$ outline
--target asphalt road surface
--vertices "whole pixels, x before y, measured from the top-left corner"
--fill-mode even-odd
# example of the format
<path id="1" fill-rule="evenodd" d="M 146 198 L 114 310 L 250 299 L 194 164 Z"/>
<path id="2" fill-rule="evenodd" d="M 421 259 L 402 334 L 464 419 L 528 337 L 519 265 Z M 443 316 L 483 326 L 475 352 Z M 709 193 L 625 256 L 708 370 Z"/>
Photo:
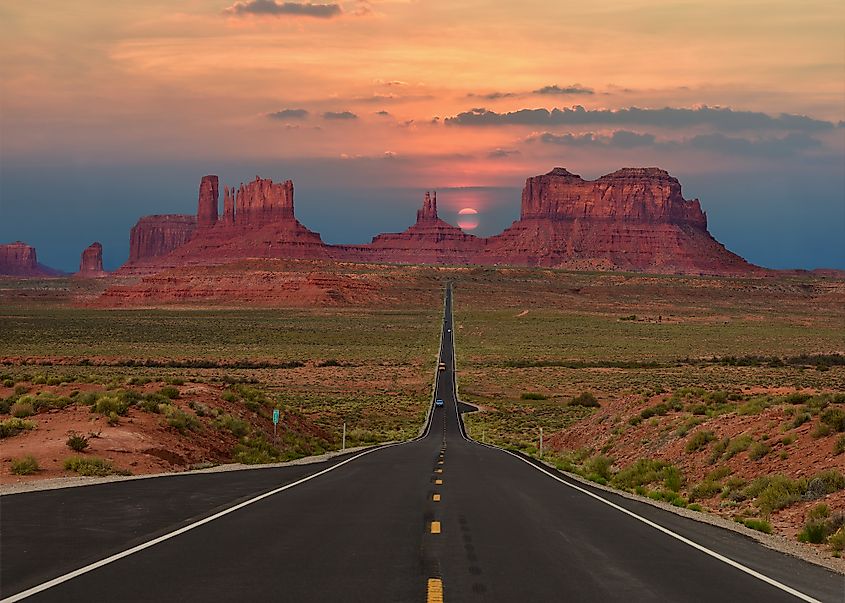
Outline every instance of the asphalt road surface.
<path id="1" fill-rule="evenodd" d="M 425 434 L 415 441 L 343 456 L 319 464 L 223 473 L 166 477 L 19 494 L 0 497 L 0 591 L 4 600 L 58 601 L 321 601 L 509 601 L 746 601 L 845 600 L 845 577 L 770 550 L 742 535 L 678 516 L 658 508 L 588 487 L 521 457 L 466 439 L 455 394 L 451 291 L 446 294 L 441 357 L 447 368 L 438 374 L 436 396 L 446 404 L 432 410 Z"/>

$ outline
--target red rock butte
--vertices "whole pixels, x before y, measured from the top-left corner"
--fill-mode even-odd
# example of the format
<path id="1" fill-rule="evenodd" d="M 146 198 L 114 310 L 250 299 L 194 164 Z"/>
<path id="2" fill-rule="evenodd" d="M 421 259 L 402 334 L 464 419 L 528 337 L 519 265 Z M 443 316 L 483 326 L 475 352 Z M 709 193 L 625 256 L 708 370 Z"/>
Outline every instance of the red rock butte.
<path id="1" fill-rule="evenodd" d="M 9 276 L 37 277 L 42 276 L 56 276 L 62 273 L 38 262 L 35 248 L 19 241 L 8 244 L 0 244 L 0 275 Z"/>
<path id="2" fill-rule="evenodd" d="M 218 176 L 208 175 L 200 181 L 197 216 L 174 215 L 142 217 L 131 231 L 129 261 L 120 271 L 124 273 L 151 273 L 167 268 L 195 265 L 217 265 L 250 258 L 332 259 L 342 261 L 429 264 L 493 264 L 691 274 L 749 274 L 763 272 L 717 242 L 707 231 L 707 220 L 698 200 L 684 200 L 678 180 L 659 168 L 624 168 L 591 182 L 560 167 L 547 174 L 528 178 L 522 194 L 521 218 L 499 235 L 480 239 L 438 218 L 436 194 L 426 193 L 415 223 L 403 232 L 376 235 L 368 245 L 328 245 L 296 219 L 294 212 L 294 186 L 290 180 L 280 183 L 258 178 L 237 188 L 224 186 L 223 213 L 220 217 Z"/>
<path id="3" fill-rule="evenodd" d="M 109 275 L 103 268 L 103 260 L 102 255 L 103 249 L 101 243 L 95 242 L 88 247 L 81 254 L 79 271 L 74 275 L 83 278 L 99 278 Z"/>

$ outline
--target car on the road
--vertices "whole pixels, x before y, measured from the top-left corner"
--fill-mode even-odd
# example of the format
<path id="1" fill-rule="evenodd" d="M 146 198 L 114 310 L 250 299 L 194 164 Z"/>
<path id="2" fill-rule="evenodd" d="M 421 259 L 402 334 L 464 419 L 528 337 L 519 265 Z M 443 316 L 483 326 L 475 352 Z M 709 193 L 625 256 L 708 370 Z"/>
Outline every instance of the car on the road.
<path id="1" fill-rule="evenodd" d="M 436 399 L 435 404 L 436 407 L 443 407 L 444 405 L 444 401 L 441 399 Z"/>

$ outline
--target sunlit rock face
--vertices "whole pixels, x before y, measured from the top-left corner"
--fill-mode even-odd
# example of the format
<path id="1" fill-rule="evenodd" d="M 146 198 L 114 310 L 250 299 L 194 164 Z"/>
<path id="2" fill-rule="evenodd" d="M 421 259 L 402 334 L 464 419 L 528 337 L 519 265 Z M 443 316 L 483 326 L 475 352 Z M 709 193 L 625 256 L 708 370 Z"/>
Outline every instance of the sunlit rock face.
<path id="1" fill-rule="evenodd" d="M 624 168 L 593 181 L 587 181 L 563 168 L 556 168 L 547 174 L 527 179 L 522 195 L 521 218 L 501 234 L 488 239 L 481 263 L 505 263 L 595 269 L 646 271 L 663 273 L 720 274 L 748 273 L 758 270 L 740 257 L 728 251 L 708 233 L 706 217 L 697 200 L 684 200 L 678 179 L 657 168 Z"/>
<path id="2" fill-rule="evenodd" d="M 218 177 L 205 175 L 200 184 L 197 216 L 151 216 L 141 219 L 132 230 L 130 260 L 121 272 L 149 272 L 171 267 L 220 264 L 249 258 L 333 259 L 340 261 L 429 264 L 495 264 L 532 265 L 578 269 L 627 270 L 667 273 L 716 274 L 752 273 L 760 270 L 726 249 L 707 232 L 707 219 L 697 200 L 685 200 L 678 180 L 659 168 L 624 168 L 590 182 L 560 167 L 546 174 L 528 178 L 522 194 L 520 219 L 498 236 L 480 239 L 438 217 L 436 194 L 426 192 L 415 223 L 403 232 L 376 235 L 368 245 L 325 245 L 320 236 L 300 223 L 294 215 L 294 189 L 291 180 L 279 183 L 258 177 L 237 187 L 224 186 L 222 217 L 218 213 Z"/>

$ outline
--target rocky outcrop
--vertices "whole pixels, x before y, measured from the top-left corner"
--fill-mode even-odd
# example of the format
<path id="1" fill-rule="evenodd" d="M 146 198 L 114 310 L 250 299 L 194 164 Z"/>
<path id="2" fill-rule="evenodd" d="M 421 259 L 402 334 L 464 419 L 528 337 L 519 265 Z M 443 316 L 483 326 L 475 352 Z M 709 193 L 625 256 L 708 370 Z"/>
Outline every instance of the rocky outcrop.
<path id="1" fill-rule="evenodd" d="M 94 242 L 81 253 L 80 266 L 76 276 L 84 278 L 97 278 L 107 276 L 107 272 L 103 270 L 102 245 L 98 242 Z"/>
<path id="2" fill-rule="evenodd" d="M 171 215 L 154 215 L 142 217 L 131 230 L 130 237 L 130 243 L 129 264 L 136 264 L 148 263 L 168 254 L 175 249 L 183 245 L 192 238 L 197 225 L 197 217 L 190 215 Z"/>
<path id="3" fill-rule="evenodd" d="M 521 219 L 542 218 L 565 220 L 602 220 L 643 223 L 666 223 L 691 226 L 703 229 L 707 227 L 706 216 L 701 210 L 698 199 L 688 201 L 683 198 L 679 181 L 664 170 L 657 168 L 624 168 L 593 181 L 587 181 L 563 168 L 556 168 L 547 174 L 528 178 L 522 194 Z"/>
<path id="4" fill-rule="evenodd" d="M 215 175 L 207 175 L 202 178 L 199 189 L 198 207 L 197 216 L 197 229 L 205 229 L 213 227 L 217 223 L 218 217 L 218 177 Z"/>
<path id="5" fill-rule="evenodd" d="M 724 248 L 707 232 L 707 219 L 697 200 L 685 200 L 678 180 L 659 168 L 624 168 L 590 182 L 560 167 L 547 174 L 528 178 L 522 194 L 521 218 L 501 234 L 482 240 L 438 218 L 436 194 L 426 193 L 415 224 L 402 232 L 376 235 L 369 244 L 329 246 L 295 218 L 293 183 L 258 178 L 235 189 L 225 186 L 222 218 L 218 219 L 218 177 L 205 175 L 199 187 L 198 216 L 151 216 L 140 220 L 132 232 L 130 261 L 123 271 L 136 269 L 140 273 L 193 265 L 217 265 L 250 258 L 327 259 L 342 261 L 424 264 L 493 264 L 532 265 L 594 270 L 625 270 L 667 273 L 716 274 L 750 274 L 760 270 Z"/>
<path id="6" fill-rule="evenodd" d="M 231 202 L 233 218 L 237 213 L 237 222 L 244 225 L 261 226 L 274 222 L 282 221 L 294 218 L 293 189 L 293 182 L 289 180 L 279 183 L 275 183 L 270 179 L 262 179 L 257 176 L 255 180 L 245 185 L 241 184 L 236 193 L 232 190 L 233 196 Z"/>
<path id="7" fill-rule="evenodd" d="M 504 263 L 564 267 L 579 269 L 629 270 L 662 273 L 722 274 L 752 273 L 759 269 L 727 250 L 708 233 L 706 217 L 697 201 L 683 199 L 679 181 L 659 168 L 625 168 L 590 182 L 562 168 L 556 168 L 547 174 L 527 179 L 522 196 L 521 218 L 501 234 L 487 239 L 480 263 Z"/>
<path id="8" fill-rule="evenodd" d="M 0 275 L 25 277 L 36 276 L 56 276 L 62 274 L 61 272 L 40 264 L 37 259 L 36 249 L 20 241 L 7 244 L 0 244 Z"/>
<path id="9" fill-rule="evenodd" d="M 484 241 L 438 218 L 436 196 L 426 191 L 422 207 L 418 210 L 416 223 L 401 233 L 389 233 L 377 235 L 369 245 L 353 246 L 338 246 L 331 248 L 332 257 L 344 260 L 401 263 L 460 264 L 475 263 L 478 254 L 484 247 Z"/>

